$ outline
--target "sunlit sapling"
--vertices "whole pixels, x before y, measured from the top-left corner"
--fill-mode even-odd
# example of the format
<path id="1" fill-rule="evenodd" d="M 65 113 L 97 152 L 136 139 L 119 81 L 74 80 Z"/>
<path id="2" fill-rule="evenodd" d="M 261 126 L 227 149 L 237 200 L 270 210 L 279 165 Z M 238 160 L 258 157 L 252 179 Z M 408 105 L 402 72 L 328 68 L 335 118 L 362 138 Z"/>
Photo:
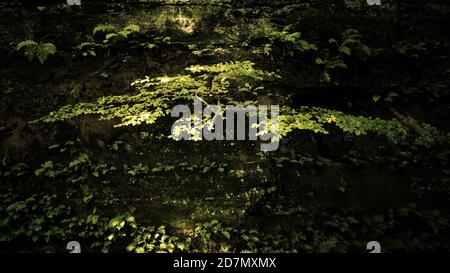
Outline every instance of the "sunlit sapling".
<path id="1" fill-rule="evenodd" d="M 270 141 L 270 143 L 261 143 L 261 150 L 265 152 L 269 152 L 277 150 L 279 146 L 278 124 L 279 110 L 279 105 L 274 105 L 270 106 L 271 119 L 268 116 L 268 105 L 263 105 L 257 106 L 229 105 L 223 107 L 219 105 L 210 105 L 205 102 L 208 105 L 203 109 L 203 100 L 197 96 L 194 98 L 194 114 L 192 114 L 190 107 L 186 105 L 177 105 L 172 110 L 171 117 L 180 117 L 172 127 L 172 138 L 178 141 L 183 140 L 191 140 L 198 141 L 204 139 L 208 141 L 216 140 L 221 141 L 226 140 L 230 141 L 235 140 L 242 141 L 246 140 L 255 141 L 259 139 L 262 141 Z M 248 124 L 248 139 L 246 138 L 247 126 Z M 226 125 L 224 128 L 224 120 L 226 120 Z M 226 129 L 226 133 L 224 135 L 224 129 Z"/>

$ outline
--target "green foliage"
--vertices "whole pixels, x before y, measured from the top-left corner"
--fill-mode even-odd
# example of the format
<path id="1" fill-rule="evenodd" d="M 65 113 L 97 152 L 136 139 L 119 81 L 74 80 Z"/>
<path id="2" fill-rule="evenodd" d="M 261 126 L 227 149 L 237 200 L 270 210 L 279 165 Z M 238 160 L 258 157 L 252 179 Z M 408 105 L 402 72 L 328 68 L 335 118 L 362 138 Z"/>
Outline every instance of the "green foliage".
<path id="1" fill-rule="evenodd" d="M 27 164 L 22 162 L 11 166 L 8 161 L 8 158 L 5 156 L 2 161 L 0 167 L 1 165 L 2 169 L 0 172 L 0 177 L 11 177 L 9 176 L 20 177 L 26 175 L 29 171 L 30 167 Z"/>
<path id="2" fill-rule="evenodd" d="M 44 194 L 36 194 L 24 200 L 16 201 L 14 196 L 10 194 L 3 194 L 0 212 L 1 217 L 0 226 L 1 233 L 0 241 L 8 241 L 24 236 L 30 239 L 34 242 L 41 240 L 48 243 L 52 239 L 56 238 L 61 239 L 65 239 L 68 233 L 65 230 L 60 228 L 61 223 L 65 223 L 65 218 L 70 214 L 70 207 L 63 205 L 57 205 L 52 202 L 57 197 Z"/>
<path id="3" fill-rule="evenodd" d="M 84 42 L 82 43 L 76 47 L 83 57 L 90 56 L 96 56 L 96 51 L 98 48 L 102 48 L 102 45 L 96 43 L 90 42 Z"/>
<path id="4" fill-rule="evenodd" d="M 373 50 L 372 50 L 366 45 L 362 41 L 362 35 L 357 30 L 353 29 L 348 29 L 342 33 L 342 38 L 340 43 L 335 39 L 330 39 L 328 43 L 335 45 L 338 49 L 339 54 L 343 57 L 345 56 L 349 57 L 353 55 L 357 58 L 364 61 L 368 58 L 373 54 Z"/>
<path id="5" fill-rule="evenodd" d="M 362 36 L 356 29 L 348 29 L 341 34 L 341 39 L 338 40 L 333 38 L 329 39 L 328 43 L 332 46 L 331 50 L 326 48 L 321 50 L 315 61 L 316 64 L 323 67 L 323 79 L 326 83 L 331 81 L 330 71 L 337 69 L 347 69 L 350 61 L 355 60 L 365 61 L 376 53 L 375 50 L 370 48 L 362 42 Z"/>
<path id="6" fill-rule="evenodd" d="M 321 167 L 328 166 L 332 166 L 336 164 L 336 163 L 331 160 L 330 159 L 318 156 L 314 157 L 315 156 L 303 155 L 297 155 L 293 157 L 282 156 L 273 158 L 275 162 L 277 167 L 282 167 L 287 164 L 297 164 L 300 166 L 317 166 Z"/>
<path id="7" fill-rule="evenodd" d="M 120 35 L 121 35 L 126 38 L 130 35 L 133 34 L 138 33 L 140 32 L 140 28 L 139 26 L 134 24 L 130 24 L 122 29 L 122 30 L 117 33 Z"/>
<path id="8" fill-rule="evenodd" d="M 443 134 L 436 128 L 428 124 L 424 123 L 415 126 L 414 129 L 417 136 L 415 140 L 414 144 L 420 146 L 430 147 L 437 142 L 443 142 L 448 141 L 448 137 Z"/>
<path id="9" fill-rule="evenodd" d="M 420 210 L 413 204 L 392 210 L 385 214 L 373 214 L 360 217 L 350 211 L 342 211 L 339 215 L 324 213 L 315 214 L 305 208 L 301 210 L 293 209 L 288 213 L 297 220 L 298 225 L 295 230 L 273 223 L 273 231 L 269 232 L 256 229 L 248 229 L 244 226 L 233 227 L 216 220 L 196 224 L 189 234 L 168 233 L 166 226 L 146 227 L 141 225 L 131 213 L 135 210 L 109 218 L 101 216 L 95 208 L 83 218 L 72 217 L 72 211 L 67 205 L 56 205 L 56 195 L 35 195 L 23 200 L 17 200 L 17 196 L 10 194 L 2 194 L 2 202 L 0 208 L 1 219 L 0 224 L 1 236 L 0 240 L 4 242 L 13 242 L 19 238 L 26 238 L 36 243 L 49 243 L 55 240 L 68 240 L 79 238 L 91 243 L 85 246 L 85 250 L 96 249 L 105 252 L 116 250 L 140 253 L 149 252 L 171 252 L 178 251 L 201 252 L 253 252 L 257 253 L 290 252 L 335 252 L 360 251 L 368 236 L 378 237 L 387 234 L 391 235 L 383 237 L 383 248 L 385 252 L 401 250 L 416 251 L 448 250 L 448 246 L 432 239 L 440 236 L 445 239 L 448 235 L 449 223 L 446 216 L 437 211 Z M 422 228 L 418 230 L 411 226 L 402 226 L 403 221 L 415 222 Z M 399 227 L 408 229 L 406 233 L 398 232 Z M 276 209 L 271 212 L 278 213 Z"/>
<path id="10" fill-rule="evenodd" d="M 231 239 L 231 234 L 236 232 L 236 230 L 230 227 L 225 227 L 217 220 L 213 220 L 205 223 L 198 223 L 194 230 L 194 238 L 198 240 L 200 244 L 201 248 L 199 250 L 202 252 L 230 252 L 232 246 L 228 243 Z"/>
<path id="11" fill-rule="evenodd" d="M 149 253 L 153 252 L 160 253 L 171 253 L 175 250 L 185 251 L 189 250 L 190 242 L 192 240 L 188 239 L 181 240 L 176 236 L 171 236 L 167 234 L 165 226 L 161 226 L 157 228 L 153 227 L 142 227 L 137 229 L 133 234 L 133 242 L 127 246 L 126 250 L 129 252 L 140 253 Z"/>
<path id="12" fill-rule="evenodd" d="M 92 34 L 95 36 L 99 34 L 105 34 L 112 33 L 116 31 L 116 28 L 114 26 L 106 24 L 99 24 L 101 25 L 97 25 L 93 30 Z"/>
<path id="13" fill-rule="evenodd" d="M 264 52 L 269 55 L 273 50 L 273 46 L 280 46 L 283 53 L 283 57 L 288 56 L 292 57 L 296 54 L 307 53 L 314 52 L 318 50 L 317 46 L 308 42 L 305 40 L 301 39 L 301 32 L 295 32 L 291 33 L 289 30 L 289 27 L 286 27 L 284 31 L 280 32 L 273 32 L 270 38 L 272 44 L 266 44 Z"/>
<path id="14" fill-rule="evenodd" d="M 55 179 L 61 183 L 64 181 L 70 184 L 79 184 L 89 179 L 107 179 L 109 175 L 110 175 L 117 171 L 117 168 L 106 163 L 98 162 L 94 162 L 89 154 L 80 150 L 74 146 L 74 142 L 69 141 L 62 145 L 57 144 L 49 147 L 50 150 L 54 150 L 59 149 L 59 153 L 65 156 L 67 160 L 60 162 L 55 162 L 51 160 L 48 160 L 41 164 L 39 168 L 35 169 L 34 174 L 37 177 L 42 177 L 48 179 Z"/>
<path id="15" fill-rule="evenodd" d="M 42 64 L 47 60 L 49 56 L 54 55 L 56 52 L 56 48 L 54 44 L 50 43 L 38 43 L 32 40 L 26 40 L 19 43 L 18 44 L 16 48 L 17 51 L 23 50 L 23 54 L 27 57 L 29 61 L 31 61 L 36 58 L 38 59 L 41 64 Z"/>
<path id="16" fill-rule="evenodd" d="M 420 55 L 424 55 L 426 52 L 427 43 L 425 42 L 420 42 L 412 44 L 413 43 L 409 43 L 406 41 L 399 41 L 398 43 L 393 46 L 394 50 L 400 54 L 408 57 L 414 59 L 419 59 Z"/>
<path id="17" fill-rule="evenodd" d="M 223 101 L 223 103 L 232 102 L 233 98 L 243 96 L 251 89 L 256 90 L 256 86 L 267 77 L 273 77 L 273 74 L 254 68 L 254 64 L 250 62 L 238 62 L 213 65 L 198 65 L 189 67 L 185 70 L 190 74 L 168 77 L 146 78 L 142 80 L 135 81 L 132 85 L 137 92 L 135 94 L 118 96 L 110 96 L 99 98 L 96 102 L 65 106 L 40 120 L 47 122 L 53 122 L 70 119 L 82 115 L 95 114 L 106 120 L 118 118 L 122 121 L 116 127 L 145 124 L 154 124 L 159 118 L 169 115 L 172 107 L 178 103 L 192 101 L 197 96 L 210 100 Z"/>
<path id="18" fill-rule="evenodd" d="M 365 135 L 371 132 L 385 136 L 390 140 L 396 143 L 400 142 L 405 139 L 408 133 L 408 128 L 397 120 L 384 120 L 379 118 L 375 118 L 349 115 L 339 111 L 332 110 L 315 107 L 302 107 L 300 111 L 287 108 L 284 114 L 280 116 L 280 134 L 282 138 L 295 129 L 304 130 L 310 130 L 316 133 L 328 134 L 329 132 L 325 129 L 324 125 L 329 124 L 334 124 L 344 132 L 356 135 Z"/>
<path id="19" fill-rule="evenodd" d="M 93 33 L 94 37 L 102 36 L 104 38 L 103 43 L 108 44 L 113 44 L 121 39 L 126 39 L 135 34 L 140 32 L 140 28 L 138 25 L 132 24 L 128 25 L 122 29 L 118 30 L 113 26 L 105 24 L 100 24 L 94 28 Z"/>
<path id="20" fill-rule="evenodd" d="M 69 105 L 55 111 L 40 120 L 46 122 L 53 122 L 70 119 L 82 115 L 97 114 L 100 118 L 109 120 L 118 118 L 122 121 L 116 127 L 145 124 L 155 124 L 157 120 L 170 114 L 171 109 L 176 103 L 187 102 L 197 96 L 216 102 L 227 103 L 239 103 L 239 98 L 252 98 L 256 101 L 258 93 L 251 90 L 264 90 L 259 86 L 266 78 L 275 77 L 275 75 L 255 68 L 252 62 L 238 62 L 214 65 L 198 65 L 185 68 L 189 74 L 170 77 L 147 78 L 136 81 L 132 85 L 138 93 L 129 95 L 102 97 L 93 103 L 82 103 L 75 105 Z M 329 124 L 334 124 L 344 132 L 358 136 L 367 134 L 371 132 L 385 136 L 394 143 L 400 143 L 409 133 L 407 126 L 396 120 L 385 120 L 377 118 L 350 115 L 339 111 L 315 107 L 302 107 L 297 110 L 285 106 L 279 119 L 279 129 L 280 137 L 283 138 L 295 129 L 312 131 L 316 133 L 329 134 L 324 125 Z M 249 102 L 240 101 L 245 104 Z"/>
<path id="21" fill-rule="evenodd" d="M 413 84 L 406 85 L 401 87 L 404 97 L 410 97 L 415 98 L 426 99 L 427 101 L 434 102 L 449 95 L 448 94 L 450 83 L 450 70 L 439 75 L 439 79 L 423 79 L 418 82 L 414 82 Z"/>
<path id="22" fill-rule="evenodd" d="M 417 209 L 416 205 L 412 204 L 395 210 L 391 210 L 386 214 L 374 214 L 360 217 L 350 211 L 342 210 L 339 214 L 315 213 L 304 208 L 300 211 L 293 209 L 291 217 L 297 219 L 298 226 L 293 229 L 285 228 L 280 225 L 274 224 L 273 232 L 264 232 L 260 230 L 241 227 L 236 228 L 225 225 L 216 220 L 210 222 L 198 224 L 195 229 L 196 242 L 207 248 L 199 248 L 203 252 L 233 252 L 272 253 L 285 252 L 318 253 L 360 251 L 365 245 L 367 236 L 384 238 L 383 245 L 384 252 L 393 252 L 402 249 L 406 249 L 410 252 L 419 251 L 448 249 L 448 245 L 436 243 L 432 245 L 426 244 L 427 240 L 438 236 L 449 237 L 445 234 L 449 229 L 449 223 L 445 216 L 437 211 L 429 211 Z M 405 227 L 409 231 L 404 233 L 395 231 L 406 219 L 418 223 L 423 228 L 423 232 Z M 385 234 L 393 234 L 386 238 Z M 285 208 L 282 213 L 287 213 Z M 274 214 L 269 217 L 276 217 Z"/>

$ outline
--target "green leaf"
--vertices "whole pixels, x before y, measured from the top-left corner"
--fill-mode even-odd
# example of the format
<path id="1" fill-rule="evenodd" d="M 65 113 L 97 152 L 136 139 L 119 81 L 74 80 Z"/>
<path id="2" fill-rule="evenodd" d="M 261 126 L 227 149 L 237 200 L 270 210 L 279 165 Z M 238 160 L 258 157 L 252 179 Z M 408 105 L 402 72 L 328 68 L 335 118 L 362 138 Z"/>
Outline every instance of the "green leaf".
<path id="1" fill-rule="evenodd" d="M 26 40 L 21 42 L 17 45 L 16 50 L 19 50 L 24 47 L 34 46 L 38 44 L 35 41 L 31 40 Z"/>
<path id="2" fill-rule="evenodd" d="M 41 64 L 43 64 L 47 59 L 49 55 L 54 55 L 56 52 L 56 47 L 51 43 L 44 43 L 46 44 L 42 44 L 37 47 L 36 55 L 38 58 Z"/>
<path id="3" fill-rule="evenodd" d="M 379 95 L 374 95 L 372 99 L 373 99 L 374 102 L 378 102 L 381 98 L 381 96 Z"/>
<path id="4" fill-rule="evenodd" d="M 97 33 L 107 33 L 114 32 L 116 28 L 110 25 L 102 24 L 97 26 L 93 29 L 93 33 L 94 37 Z"/>
<path id="5" fill-rule="evenodd" d="M 138 32 L 140 31 L 140 27 L 139 26 L 134 24 L 131 24 L 124 28 L 125 31 L 130 32 Z"/>
<path id="6" fill-rule="evenodd" d="M 227 231 L 222 231 L 222 234 L 228 239 L 232 238 L 231 237 L 230 233 Z"/>
<path id="7" fill-rule="evenodd" d="M 348 47 L 344 47 L 346 46 L 342 47 L 339 49 L 341 53 L 342 53 L 349 56 L 351 55 L 351 49 Z"/>

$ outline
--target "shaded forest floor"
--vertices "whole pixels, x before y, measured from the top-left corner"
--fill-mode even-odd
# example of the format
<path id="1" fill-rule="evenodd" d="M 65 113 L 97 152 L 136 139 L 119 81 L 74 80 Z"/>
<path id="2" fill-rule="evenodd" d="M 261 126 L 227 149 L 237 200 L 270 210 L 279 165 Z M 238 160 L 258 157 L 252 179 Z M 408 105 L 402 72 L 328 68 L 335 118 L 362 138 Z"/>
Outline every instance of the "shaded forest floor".
<path id="1" fill-rule="evenodd" d="M 450 6 L 442 4 L 395 4 L 391 1 L 379 7 L 369 7 L 362 1 L 310 1 L 251 2 L 213 1 L 188 5 L 87 4 L 80 7 L 53 5 L 43 7 L 0 4 L 1 96 L 0 145 L 0 252 L 62 252 L 67 241 L 78 240 L 88 252 L 363 252 L 368 241 L 378 240 L 388 252 L 447 251 L 450 245 L 449 200 L 450 195 L 449 172 L 449 96 L 450 80 L 448 27 Z M 277 152 L 260 153 L 260 143 L 247 141 L 177 142 L 168 138 L 174 119 L 162 115 L 153 123 L 135 117 L 151 107 L 132 96 L 154 92 L 144 85 L 146 77 L 155 80 L 162 91 L 161 78 L 176 82 L 180 92 L 198 92 L 196 83 L 208 78 L 207 100 L 280 104 L 282 108 L 284 137 Z M 55 53 L 48 47 L 39 52 L 37 48 L 46 43 L 55 45 Z M 33 40 L 20 49 L 16 46 L 26 40 Z M 114 127 L 131 120 L 131 126 Z M 186 70 L 196 65 L 200 72 Z M 111 103 L 102 105 L 102 97 Z M 216 79 L 219 92 L 214 94 Z"/>

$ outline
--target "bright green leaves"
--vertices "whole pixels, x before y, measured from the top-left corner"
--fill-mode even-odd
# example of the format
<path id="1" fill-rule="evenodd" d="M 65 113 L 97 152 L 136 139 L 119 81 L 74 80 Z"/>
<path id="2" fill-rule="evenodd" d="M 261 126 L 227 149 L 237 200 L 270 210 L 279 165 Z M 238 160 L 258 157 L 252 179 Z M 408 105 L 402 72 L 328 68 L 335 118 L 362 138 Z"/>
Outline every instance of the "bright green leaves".
<path id="1" fill-rule="evenodd" d="M 184 251 L 189 247 L 190 243 L 190 239 L 180 240 L 180 238 L 175 236 L 170 236 L 167 232 L 165 226 L 159 226 L 158 228 L 152 227 L 141 227 L 134 232 L 133 242 L 125 248 L 128 252 L 141 253 L 157 252 L 160 253 L 172 253 L 176 249 Z"/>
<path id="2" fill-rule="evenodd" d="M 328 133 L 323 127 L 323 125 L 316 121 L 312 113 L 302 112 L 298 112 L 294 109 L 290 110 L 285 109 L 290 112 L 281 115 L 279 118 L 279 132 L 281 139 L 287 135 L 295 129 L 300 130 L 309 130 L 318 133 L 326 134 Z"/>
<path id="3" fill-rule="evenodd" d="M 229 227 L 225 227 L 216 219 L 209 222 L 201 224 L 197 224 L 196 228 L 194 230 L 196 238 L 197 237 L 198 237 L 203 240 L 208 241 L 214 238 L 214 237 L 223 238 L 228 240 L 231 239 L 232 233 L 236 232 L 233 228 Z"/>
<path id="4" fill-rule="evenodd" d="M 46 44 L 41 44 L 37 47 L 36 51 L 36 55 L 41 64 L 42 64 L 47 60 L 48 56 L 53 55 L 56 53 L 56 47 L 51 43 L 44 43 Z"/>
<path id="5" fill-rule="evenodd" d="M 131 33 L 132 34 L 140 32 L 140 28 L 139 26 L 134 24 L 131 24 L 127 26 L 122 30 L 118 32 L 120 33 L 117 34 L 124 36 L 124 37 L 128 37 Z"/>
<path id="6" fill-rule="evenodd" d="M 110 25 L 105 24 L 101 24 L 97 26 L 93 29 L 93 35 L 95 36 L 102 33 L 102 34 L 106 34 L 111 33 L 116 31 L 115 27 Z"/>
<path id="7" fill-rule="evenodd" d="M 344 132 L 358 136 L 373 133 L 387 137 L 390 140 L 395 143 L 401 142 L 411 131 L 406 125 L 396 120 L 386 120 L 378 118 L 355 116 L 338 111 L 315 107 L 302 107 L 300 111 L 287 108 L 282 109 L 283 114 L 280 117 L 280 134 L 282 138 L 295 129 L 308 130 L 318 133 L 328 134 L 328 132 L 323 125 L 329 124 L 333 124 L 339 128 Z"/>
<path id="8" fill-rule="evenodd" d="M 91 162 L 91 161 L 88 154 L 84 153 L 80 153 L 78 157 L 79 158 L 74 159 L 73 161 L 69 163 L 69 168 L 76 168 L 81 165 L 88 164 L 92 163 Z"/>
<path id="9" fill-rule="evenodd" d="M 185 75 L 168 76 L 142 79 L 134 82 L 131 86 L 135 89 L 136 93 L 126 95 L 101 97 L 95 103 L 83 103 L 65 106 L 41 119 L 45 122 L 55 122 L 74 118 L 78 116 L 93 114 L 100 115 L 101 119 L 120 119 L 120 123 L 115 127 L 128 126 L 136 126 L 142 124 L 154 124 L 159 119 L 170 114 L 171 108 L 178 103 L 191 103 L 196 95 L 211 101 L 219 101 L 234 103 L 234 98 L 238 97 L 241 90 L 262 92 L 261 82 L 267 79 L 274 78 L 275 74 L 256 69 L 252 62 L 231 62 L 212 65 L 200 65 L 188 67 Z"/>
<path id="10" fill-rule="evenodd" d="M 93 103 L 83 103 L 65 106 L 40 120 L 46 122 L 54 122 L 70 119 L 78 116 L 92 114 L 99 115 L 101 119 L 119 119 L 120 123 L 115 127 L 128 126 L 137 126 L 143 124 L 153 125 L 161 118 L 169 115 L 172 107 L 181 103 L 190 103 L 196 95 L 209 101 L 227 104 L 252 104 L 264 90 L 262 82 L 268 79 L 275 79 L 278 75 L 255 68 L 252 62 L 233 62 L 213 65 L 197 65 L 186 68 L 186 74 L 151 78 L 147 77 L 131 84 L 136 91 L 134 94 L 102 97 Z M 410 129 L 399 121 L 351 115 L 338 111 L 315 107 L 302 107 L 298 110 L 283 106 L 279 120 L 279 128 L 280 138 L 284 137 L 294 130 L 309 130 L 315 133 L 328 134 L 325 124 L 333 124 L 346 133 L 358 136 L 373 133 L 385 136 L 394 143 L 398 143 L 410 133 Z M 349 36 L 353 40 L 360 36 L 353 34 Z M 348 45 L 357 43 L 353 41 L 346 44 Z M 250 100 L 242 101 L 243 96 Z"/>
<path id="11" fill-rule="evenodd" d="M 25 47 L 25 48 L 30 47 L 34 47 L 38 45 L 39 44 L 32 40 L 26 40 L 21 42 L 17 45 L 16 50 L 19 50 Z"/>
<path id="12" fill-rule="evenodd" d="M 108 227 L 112 230 L 121 231 L 125 226 L 127 224 L 134 228 L 137 227 L 135 221 L 135 217 L 129 214 L 125 214 L 127 215 L 121 215 L 114 218 L 109 221 Z"/>
<path id="13" fill-rule="evenodd" d="M 23 50 L 25 56 L 27 57 L 29 61 L 31 61 L 36 58 L 38 59 L 41 64 L 42 64 L 47 60 L 49 56 L 54 55 L 55 55 L 56 51 L 56 48 L 54 44 L 50 43 L 38 43 L 32 40 L 26 40 L 19 43 L 16 48 L 17 51 Z"/>
<path id="14" fill-rule="evenodd" d="M 65 106 L 61 108 L 57 111 L 56 112 L 52 112 L 47 116 L 37 121 L 41 121 L 45 122 L 50 123 L 58 121 L 71 119 L 82 115 L 95 114 L 99 112 L 97 105 L 93 103 L 80 103 L 76 105 L 71 105 Z"/>

